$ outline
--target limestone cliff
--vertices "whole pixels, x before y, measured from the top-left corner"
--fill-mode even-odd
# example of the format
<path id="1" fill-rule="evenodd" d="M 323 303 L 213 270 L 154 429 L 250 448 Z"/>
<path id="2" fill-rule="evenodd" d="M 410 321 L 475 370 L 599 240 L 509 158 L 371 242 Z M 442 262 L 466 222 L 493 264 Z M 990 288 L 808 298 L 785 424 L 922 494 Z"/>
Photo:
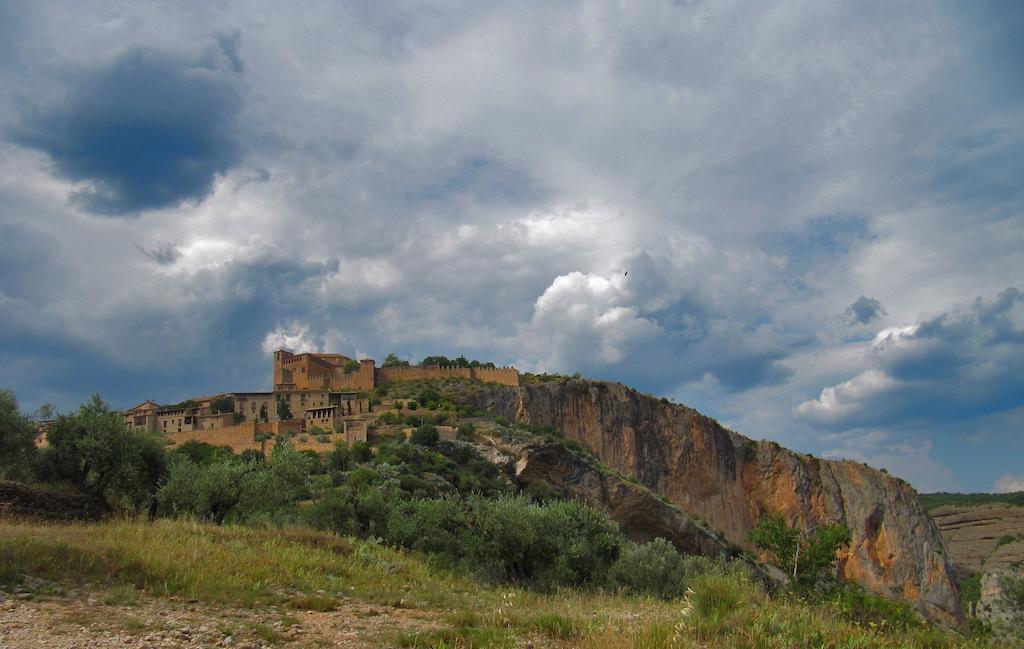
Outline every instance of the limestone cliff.
<path id="1" fill-rule="evenodd" d="M 965 624 L 952 567 L 935 523 L 924 510 L 915 491 L 908 483 L 861 464 L 824 460 L 794 453 L 769 442 L 756 442 L 731 431 L 694 410 L 644 395 L 618 384 L 577 380 L 488 389 L 470 397 L 476 405 L 497 414 L 536 426 L 550 426 L 594 453 L 602 462 L 664 496 L 692 516 L 699 516 L 733 543 L 745 545 L 748 534 L 764 512 L 781 511 L 794 523 L 810 526 L 826 522 L 844 522 L 854 535 L 850 551 L 840 559 L 840 568 L 846 577 L 877 593 L 906 600 L 929 619 L 961 627 Z"/>

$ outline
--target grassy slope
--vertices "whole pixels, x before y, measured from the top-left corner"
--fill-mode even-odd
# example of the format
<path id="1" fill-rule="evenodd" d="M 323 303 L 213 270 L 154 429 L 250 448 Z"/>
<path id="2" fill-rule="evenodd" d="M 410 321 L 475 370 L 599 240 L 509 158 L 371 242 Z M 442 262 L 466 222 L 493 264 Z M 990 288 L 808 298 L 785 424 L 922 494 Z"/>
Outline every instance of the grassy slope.
<path id="1" fill-rule="evenodd" d="M 535 646 L 608 648 L 703 647 L 988 647 L 931 629 L 899 630 L 857 627 L 841 620 L 833 608 L 772 599 L 735 576 L 710 574 L 696 579 L 688 602 L 665 602 L 606 594 L 570 591 L 546 595 L 509 587 L 492 587 L 435 569 L 419 558 L 368 542 L 303 529 L 263 530 L 163 520 L 151 523 L 118 521 L 94 524 L 53 525 L 0 521 L 0 589 L 29 577 L 46 580 L 53 597 L 70 588 L 123 593 L 127 589 L 135 597 L 178 597 L 206 603 L 259 607 L 272 604 L 300 609 L 331 610 L 342 597 L 441 613 L 445 628 L 428 634 L 381 638 L 381 643 L 420 647 L 511 647 L 517 638 L 529 637 Z"/>

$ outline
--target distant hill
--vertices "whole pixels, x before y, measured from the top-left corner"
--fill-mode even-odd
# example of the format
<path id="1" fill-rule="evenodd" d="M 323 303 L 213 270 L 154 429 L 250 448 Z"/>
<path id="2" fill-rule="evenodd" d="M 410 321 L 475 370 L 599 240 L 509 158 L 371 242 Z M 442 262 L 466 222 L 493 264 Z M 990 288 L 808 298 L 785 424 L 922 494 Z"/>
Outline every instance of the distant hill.
<path id="1" fill-rule="evenodd" d="M 1005 493 L 1001 494 L 985 493 L 959 493 L 938 492 L 934 493 L 920 493 L 920 499 L 927 510 L 932 510 L 942 506 L 966 506 L 996 504 L 1004 504 L 1020 506 L 1024 506 L 1024 492 Z"/>
<path id="2" fill-rule="evenodd" d="M 965 590 L 972 590 L 965 584 L 971 580 L 977 584 L 982 574 L 994 568 L 1021 565 L 1024 561 L 1024 492 L 999 494 L 985 493 L 954 493 L 941 492 L 920 495 L 923 504 L 936 523 Z"/>

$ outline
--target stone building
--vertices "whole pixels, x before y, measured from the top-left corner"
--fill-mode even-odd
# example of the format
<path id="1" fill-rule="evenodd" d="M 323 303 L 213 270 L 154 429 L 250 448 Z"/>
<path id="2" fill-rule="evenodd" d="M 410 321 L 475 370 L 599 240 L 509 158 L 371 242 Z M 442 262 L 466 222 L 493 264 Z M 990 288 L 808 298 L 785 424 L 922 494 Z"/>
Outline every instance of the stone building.
<path id="1" fill-rule="evenodd" d="M 170 406 L 163 406 L 152 400 L 147 400 L 123 413 L 126 425 L 164 434 L 175 440 L 189 438 L 189 433 L 203 431 L 202 439 L 226 440 L 234 448 L 248 448 L 254 435 L 300 433 L 316 427 L 332 434 L 343 434 L 346 442 L 366 441 L 367 431 L 366 415 L 371 413 L 367 393 L 383 382 L 439 378 L 456 378 L 519 385 L 519 377 L 516 368 L 422 366 L 377 368 L 373 359 L 355 360 L 340 354 L 305 353 L 295 354 L 282 349 L 273 353 L 273 392 L 228 392 L 198 397 Z M 287 413 L 284 421 L 278 414 Z"/>

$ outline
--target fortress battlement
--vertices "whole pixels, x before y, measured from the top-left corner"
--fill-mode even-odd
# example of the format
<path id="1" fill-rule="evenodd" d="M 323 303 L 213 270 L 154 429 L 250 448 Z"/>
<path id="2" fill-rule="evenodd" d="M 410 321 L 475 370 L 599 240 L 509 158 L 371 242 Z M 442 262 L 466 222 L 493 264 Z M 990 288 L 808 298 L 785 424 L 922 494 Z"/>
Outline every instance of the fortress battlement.
<path id="1" fill-rule="evenodd" d="M 274 353 L 274 379 L 275 391 L 314 390 L 341 390 L 370 391 L 382 382 L 440 378 L 461 378 L 514 386 L 519 386 L 519 372 L 513 367 L 468 367 L 449 365 L 386 367 L 377 368 L 373 359 L 354 360 L 344 355 L 311 353 L 294 354 L 284 350 L 279 350 Z"/>

